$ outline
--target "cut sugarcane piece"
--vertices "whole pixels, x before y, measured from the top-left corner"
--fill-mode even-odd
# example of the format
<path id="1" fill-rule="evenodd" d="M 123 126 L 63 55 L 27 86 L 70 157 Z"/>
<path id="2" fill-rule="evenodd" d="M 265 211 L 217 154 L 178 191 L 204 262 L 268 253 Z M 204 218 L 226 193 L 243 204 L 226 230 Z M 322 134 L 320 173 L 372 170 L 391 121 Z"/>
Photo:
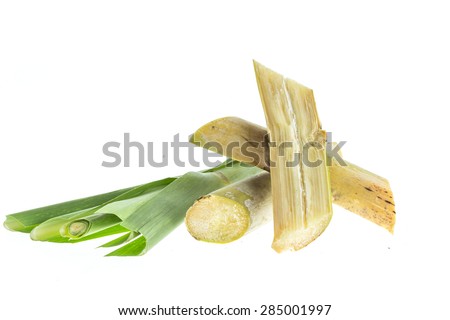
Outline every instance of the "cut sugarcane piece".
<path id="1" fill-rule="evenodd" d="M 186 214 L 185 223 L 188 231 L 197 240 L 216 243 L 226 243 L 234 241 L 238 239 L 248 232 L 272 219 L 272 208 L 270 182 L 270 174 L 265 171 L 257 175 L 234 183 L 230 185 L 215 191 L 197 200 L 189 209 Z"/>
<path id="2" fill-rule="evenodd" d="M 270 158 L 273 163 L 270 170 L 271 178 L 274 218 L 274 240 L 272 246 L 277 252 L 288 250 L 298 250 L 306 246 L 317 238 L 327 227 L 332 217 L 331 194 L 328 173 L 326 166 L 326 135 L 323 131 L 318 117 L 312 90 L 292 81 L 254 61 L 255 71 L 259 90 L 267 122 L 271 145 L 270 152 Z"/>
<path id="3" fill-rule="evenodd" d="M 386 229 L 392 233 L 394 229 L 396 219 L 395 208 L 392 191 L 386 179 L 346 161 L 344 166 L 334 162 L 332 166 L 328 166 L 332 193 L 334 203 Z M 252 164 L 269 171 L 270 167 L 268 158 L 269 150 L 267 142 L 267 129 L 245 120 L 233 117 L 226 117 L 211 121 L 200 128 L 191 135 L 190 142 L 213 151 L 222 150 L 221 154 L 242 162 Z M 237 141 L 241 144 L 233 149 L 233 153 L 225 153 L 229 146 Z"/>
<path id="4" fill-rule="evenodd" d="M 395 205 L 392 192 L 388 180 L 374 174 L 351 163 L 346 160 L 346 166 L 330 166 L 329 171 L 331 176 L 332 196 L 335 203 L 348 210 L 356 213 L 393 233 L 396 219 Z"/>
<path id="5" fill-rule="evenodd" d="M 238 161 L 256 166 L 267 171 L 270 170 L 269 162 L 268 141 L 268 134 L 266 128 L 236 117 L 226 117 L 211 121 L 200 128 L 190 136 L 190 142 L 197 145 Z"/>

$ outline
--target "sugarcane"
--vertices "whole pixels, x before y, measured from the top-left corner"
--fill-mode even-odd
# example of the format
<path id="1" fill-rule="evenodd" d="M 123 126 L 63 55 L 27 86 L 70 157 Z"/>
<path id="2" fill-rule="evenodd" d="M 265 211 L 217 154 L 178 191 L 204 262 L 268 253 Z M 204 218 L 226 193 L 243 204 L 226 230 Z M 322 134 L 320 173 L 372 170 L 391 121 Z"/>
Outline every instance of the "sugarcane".
<path id="1" fill-rule="evenodd" d="M 270 219 L 268 206 L 249 206 L 249 200 L 241 201 L 241 199 L 251 199 L 256 196 L 262 202 L 271 204 L 271 195 L 261 191 L 267 198 L 261 200 L 259 190 L 263 184 L 266 188 L 270 185 L 270 179 L 268 174 L 259 176 L 257 184 L 254 177 L 227 187 L 227 193 L 218 190 L 209 195 L 198 200 L 189 210 L 186 217 L 186 226 L 191 235 L 200 240 L 220 243 L 233 241 Z M 387 180 L 379 176 L 342 159 L 336 161 L 330 157 L 327 161 L 331 180 L 331 186 L 333 202 L 377 224 L 392 233 L 395 225 L 395 207 L 391 189 Z M 195 144 L 241 161 L 255 165 L 270 171 L 269 145 L 267 132 L 265 128 L 236 117 L 228 117 L 215 120 L 201 127 L 191 136 L 190 141 Z M 223 231 L 229 227 L 216 223 L 232 215 L 233 210 L 240 212 L 242 218 L 233 222 L 233 228 L 241 231 L 234 234 Z M 244 189 L 246 196 L 235 197 L 234 193 L 242 193 Z M 216 201 L 222 203 L 221 210 L 215 205 Z M 233 144 L 240 147 L 229 148 Z"/>
<path id="2" fill-rule="evenodd" d="M 28 233 L 33 240 L 63 243 L 76 243 L 118 234 L 118 237 L 100 246 L 107 248 L 121 246 L 107 256 L 132 256 L 144 254 L 176 228 L 184 219 L 191 235 L 200 240 L 221 243 L 234 241 L 266 222 L 274 219 L 274 238 L 272 246 L 276 251 L 299 250 L 314 240 L 327 228 L 332 216 L 331 201 L 370 220 L 392 232 L 395 224 L 395 207 L 391 190 L 387 180 L 346 161 L 336 161 L 326 154 L 326 133 L 322 128 L 318 117 L 312 90 L 280 75 L 255 62 L 254 66 L 268 129 L 237 118 L 229 117 L 216 120 L 197 130 L 191 138 L 191 142 L 232 158 L 217 167 L 200 172 L 194 172 L 108 193 L 8 215 L 3 225 L 10 230 Z"/>
<path id="3" fill-rule="evenodd" d="M 326 154 L 325 150 L 326 132 L 322 130 L 316 108 L 312 90 L 265 67 L 255 61 L 254 66 L 259 91 L 267 123 L 270 142 L 276 146 L 270 148 L 270 158 L 274 163 L 270 169 L 272 193 L 274 229 L 273 249 L 279 252 L 287 250 L 298 250 L 308 245 L 324 232 L 331 220 L 332 216 L 331 195 L 328 172 L 326 166 Z M 305 161 L 309 158 L 318 165 L 308 165 Z M 313 147 L 304 149 L 308 145 Z"/>
<path id="4" fill-rule="evenodd" d="M 360 216 L 393 233 L 396 219 L 395 204 L 392 191 L 388 180 L 378 175 L 360 167 L 344 159 L 336 161 L 330 156 L 328 160 L 332 197 L 333 203 L 346 209 Z M 210 122 L 197 129 L 190 137 L 190 142 L 194 144 L 242 162 L 257 166 L 270 172 L 269 144 L 266 128 L 245 120 L 235 117 L 224 117 Z M 210 215 L 222 215 L 218 210 L 210 210 Z M 188 215 L 187 224 L 190 219 L 199 218 L 195 215 Z M 253 212 L 252 216 L 266 213 Z M 233 143 L 240 147 L 229 148 Z M 270 180 L 267 175 L 266 183 L 270 185 Z M 208 223 L 204 219 L 203 224 Z M 194 225 L 193 221 L 188 225 Z M 250 193 L 258 192 L 255 190 Z"/>
<path id="5" fill-rule="evenodd" d="M 30 233 L 30 237 L 34 240 L 61 243 L 76 243 L 106 236 L 119 234 L 118 238 L 110 241 L 100 246 L 107 248 L 121 246 L 120 248 L 108 254 L 108 256 L 123 256 L 142 255 L 155 245 L 183 222 L 186 211 L 197 198 L 222 187 L 262 172 L 259 168 L 229 160 L 216 167 L 199 172 L 189 172 L 179 177 L 162 179 L 138 186 L 100 195 L 9 215 L 4 223 L 7 228 L 11 230 Z"/>
<path id="6" fill-rule="evenodd" d="M 260 174 L 247 178 L 215 191 L 198 199 L 189 209 L 186 214 L 185 223 L 188 231 L 195 239 L 208 242 L 217 243 L 226 243 L 234 241 L 246 234 L 272 220 L 272 203 L 270 177 L 269 172 L 261 172 Z"/>

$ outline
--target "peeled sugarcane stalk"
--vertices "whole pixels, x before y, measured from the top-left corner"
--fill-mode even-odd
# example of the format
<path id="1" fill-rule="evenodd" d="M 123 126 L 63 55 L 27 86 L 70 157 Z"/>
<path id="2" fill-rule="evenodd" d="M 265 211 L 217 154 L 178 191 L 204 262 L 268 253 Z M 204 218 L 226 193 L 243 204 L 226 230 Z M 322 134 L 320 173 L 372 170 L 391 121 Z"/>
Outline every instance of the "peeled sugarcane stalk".
<path id="1" fill-rule="evenodd" d="M 273 163 L 270 170 L 274 219 L 274 238 L 272 246 L 277 252 L 288 250 L 298 250 L 306 246 L 317 238 L 327 228 L 332 216 L 331 195 L 328 172 L 326 165 L 326 132 L 322 130 L 316 108 L 312 90 L 269 69 L 256 62 L 254 66 L 260 95 L 267 122 L 270 141 L 274 146 L 270 150 L 270 158 Z"/>
<path id="2" fill-rule="evenodd" d="M 328 167 L 330 175 L 333 203 L 361 216 L 393 233 L 396 217 L 393 196 L 388 180 L 347 161 L 342 166 L 333 160 Z M 226 117 L 211 121 L 200 128 L 191 136 L 190 142 L 205 148 L 215 151 L 239 161 L 257 166 L 266 170 L 270 171 L 269 154 L 269 148 L 266 129 L 258 125 L 236 117 Z M 220 215 L 220 212 L 210 211 L 211 215 Z M 230 145 L 235 147 L 231 149 Z"/>

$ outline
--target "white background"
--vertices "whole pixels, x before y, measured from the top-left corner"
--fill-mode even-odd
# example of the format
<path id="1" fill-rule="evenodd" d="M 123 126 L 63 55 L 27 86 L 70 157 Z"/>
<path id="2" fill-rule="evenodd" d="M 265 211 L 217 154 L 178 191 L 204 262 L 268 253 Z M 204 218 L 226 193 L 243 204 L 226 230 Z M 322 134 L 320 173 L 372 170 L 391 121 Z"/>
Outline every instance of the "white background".
<path id="1" fill-rule="evenodd" d="M 230 245 L 215 245 L 196 242 L 182 226 L 145 256 L 136 258 L 103 258 L 107 251 L 94 248 L 105 241 L 71 245 L 32 242 L 27 235 L 0 230 L 1 274 L 0 319 L 119 319 L 117 307 L 224 305 L 258 307 L 263 304 L 333 304 L 328 319 L 351 319 L 448 318 L 449 256 L 448 120 L 450 75 L 449 12 L 445 1 L 376 1 L 371 4 L 354 1 L 163 1 L 2 1 L 0 5 L 0 187 L 2 215 L 135 185 L 197 168 L 162 168 L 102 168 L 102 145 L 108 141 L 123 141 L 123 133 L 129 132 L 133 140 L 163 142 L 180 133 L 183 138 L 204 123 L 221 116 L 234 115 L 264 125 L 264 118 L 254 77 L 252 58 L 314 89 L 323 128 L 334 133 L 334 139 L 349 141 L 343 150 L 347 159 L 389 179 L 394 190 L 398 217 L 394 236 L 357 216 L 337 207 L 330 227 L 319 239 L 298 253 L 276 254 L 270 247 L 273 229 L 269 225 Z"/>

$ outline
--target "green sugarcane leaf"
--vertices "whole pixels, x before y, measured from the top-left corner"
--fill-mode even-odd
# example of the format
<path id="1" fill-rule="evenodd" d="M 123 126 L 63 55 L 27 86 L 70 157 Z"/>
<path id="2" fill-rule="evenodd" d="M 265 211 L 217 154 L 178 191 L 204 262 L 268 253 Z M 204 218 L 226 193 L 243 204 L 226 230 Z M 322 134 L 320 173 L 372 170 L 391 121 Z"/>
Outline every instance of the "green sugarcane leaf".
<path id="1" fill-rule="evenodd" d="M 12 231 L 16 231 L 28 233 L 35 227 L 44 222 L 52 218 L 79 211 L 98 206 L 115 198 L 122 194 L 132 190 L 137 187 L 132 187 L 98 195 L 47 206 L 35 209 L 25 211 L 13 214 L 7 215 L 4 224 L 6 228 Z"/>
<path id="2" fill-rule="evenodd" d="M 117 246 L 122 245 L 130 241 L 135 238 L 139 235 L 139 233 L 133 232 L 127 232 L 127 233 L 102 245 L 98 247 L 101 248 L 108 248 Z"/>
<path id="3" fill-rule="evenodd" d="M 142 254 L 145 250 L 146 244 L 146 238 L 141 235 L 129 243 L 114 251 L 106 255 L 107 256 L 138 256 Z"/>
<path id="4" fill-rule="evenodd" d="M 108 213 L 115 214 L 120 218 L 126 217 L 128 210 L 132 209 L 131 203 L 137 202 L 141 201 L 141 197 L 146 198 L 150 198 L 153 194 L 158 192 L 177 179 L 175 178 L 167 178 L 160 180 L 154 181 L 143 185 L 132 188 L 112 199 L 98 206 L 79 211 L 66 214 L 49 219 L 37 226 L 32 230 L 30 235 L 33 240 L 65 243 L 64 238 L 76 238 L 67 233 L 67 227 L 74 223 L 84 224 L 86 229 L 78 237 L 84 236 L 85 232 L 91 229 L 91 224 L 90 219 L 96 220 L 98 213 Z M 116 218 L 110 217 L 106 220 L 97 220 L 96 223 L 99 227 L 95 232 L 112 226 L 120 222 Z M 116 210 L 111 204 L 116 203 L 124 203 L 128 204 L 122 207 L 118 204 Z M 101 209 L 109 205 L 111 205 L 110 212 Z M 88 235 L 93 232 L 88 232 Z"/>
<path id="5" fill-rule="evenodd" d="M 112 202 L 96 210 L 96 214 L 113 214 L 120 218 L 121 220 L 125 220 L 127 218 L 132 214 L 141 206 L 148 201 L 158 193 L 161 189 L 156 190 L 150 193 L 138 196 L 134 198 Z"/>
<path id="6" fill-rule="evenodd" d="M 112 202 L 133 198 L 141 195 L 159 190 L 177 179 L 175 178 L 166 178 L 141 185 L 129 188 L 122 189 L 107 193 L 80 199 L 70 201 L 34 209 L 13 214 L 7 215 L 4 224 L 6 228 L 12 231 L 16 231 L 28 233 L 32 231 L 37 226 L 51 219 L 73 213 L 89 209 L 98 208 Z"/>

